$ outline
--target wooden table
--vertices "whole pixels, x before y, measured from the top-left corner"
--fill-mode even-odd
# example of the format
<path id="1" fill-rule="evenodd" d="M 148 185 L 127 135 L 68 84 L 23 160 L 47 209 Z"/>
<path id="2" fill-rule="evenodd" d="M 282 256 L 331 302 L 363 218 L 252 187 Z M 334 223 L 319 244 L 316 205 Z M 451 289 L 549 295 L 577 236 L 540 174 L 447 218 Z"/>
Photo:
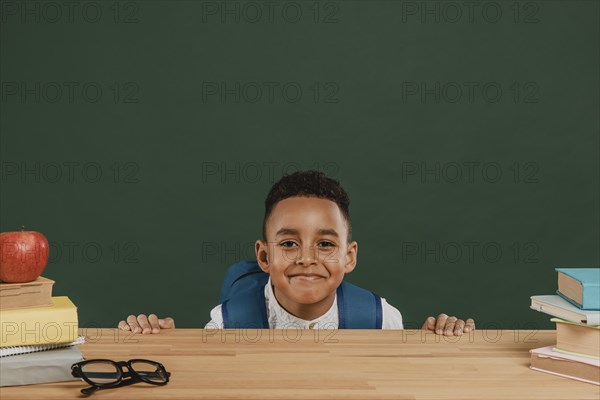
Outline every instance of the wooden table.
<path id="1" fill-rule="evenodd" d="M 138 384 L 127 387 L 96 392 L 91 398 L 150 399 L 436 399 L 600 399 L 600 387 L 531 370 L 529 349 L 555 344 L 556 331 L 477 330 L 461 337 L 446 337 L 419 330 L 392 331 L 354 330 L 219 330 L 185 329 L 164 330 L 158 335 L 135 335 L 116 329 L 81 329 L 88 342 L 80 347 L 86 359 L 99 358 L 126 360 L 133 358 L 147 358 L 161 362 L 172 373 L 170 383 L 162 387 Z M 88 386 L 84 381 L 0 388 L 0 399 L 67 399 L 80 397 L 80 389 Z"/>

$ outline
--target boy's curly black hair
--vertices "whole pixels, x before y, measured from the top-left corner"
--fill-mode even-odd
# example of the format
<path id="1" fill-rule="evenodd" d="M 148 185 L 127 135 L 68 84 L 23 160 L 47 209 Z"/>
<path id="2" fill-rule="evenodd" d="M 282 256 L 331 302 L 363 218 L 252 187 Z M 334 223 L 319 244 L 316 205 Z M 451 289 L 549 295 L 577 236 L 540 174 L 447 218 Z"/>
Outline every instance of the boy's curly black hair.
<path id="1" fill-rule="evenodd" d="M 290 197 L 300 196 L 309 197 L 315 197 L 330 200 L 336 203 L 341 211 L 346 220 L 348 231 L 347 240 L 350 244 L 352 231 L 350 220 L 349 211 L 350 200 L 348 194 L 337 180 L 327 177 L 324 173 L 314 170 L 309 170 L 305 171 L 300 171 L 284 176 L 272 186 L 265 201 L 265 213 L 263 221 L 263 240 L 266 241 L 266 223 L 275 205 L 280 201 Z"/>

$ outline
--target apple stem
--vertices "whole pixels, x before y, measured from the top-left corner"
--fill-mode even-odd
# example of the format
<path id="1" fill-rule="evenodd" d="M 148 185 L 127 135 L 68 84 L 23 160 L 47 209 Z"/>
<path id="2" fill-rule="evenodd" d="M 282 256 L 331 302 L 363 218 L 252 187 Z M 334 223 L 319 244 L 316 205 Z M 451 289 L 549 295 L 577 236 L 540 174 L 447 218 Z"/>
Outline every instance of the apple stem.
<path id="1" fill-rule="evenodd" d="M 25 226 L 22 225 L 21 227 L 21 231 L 25 231 Z"/>

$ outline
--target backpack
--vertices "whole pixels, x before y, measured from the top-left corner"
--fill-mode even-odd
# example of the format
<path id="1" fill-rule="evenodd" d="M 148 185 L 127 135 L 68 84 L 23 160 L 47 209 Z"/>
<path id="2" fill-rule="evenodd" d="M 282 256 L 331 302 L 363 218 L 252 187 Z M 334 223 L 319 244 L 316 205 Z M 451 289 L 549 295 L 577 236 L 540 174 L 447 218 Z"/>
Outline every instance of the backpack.
<path id="1" fill-rule="evenodd" d="M 269 329 L 264 293 L 264 288 L 270 276 L 261 270 L 256 260 L 245 260 L 228 267 L 220 292 L 220 302 L 222 306 L 222 312 L 224 328 L 252 328 Z M 382 305 L 380 296 L 372 292 L 343 281 L 337 289 L 337 301 L 339 322 L 338 329 L 382 329 Z"/>

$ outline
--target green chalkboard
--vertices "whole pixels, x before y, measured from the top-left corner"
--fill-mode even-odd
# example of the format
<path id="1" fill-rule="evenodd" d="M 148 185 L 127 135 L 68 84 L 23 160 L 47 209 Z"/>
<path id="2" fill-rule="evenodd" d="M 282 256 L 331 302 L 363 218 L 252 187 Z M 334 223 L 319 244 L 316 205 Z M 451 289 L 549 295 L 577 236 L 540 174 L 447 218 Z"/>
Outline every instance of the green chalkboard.
<path id="1" fill-rule="evenodd" d="M 359 244 L 358 266 L 347 280 L 378 293 L 402 312 L 406 328 L 420 327 L 426 316 L 441 313 L 474 318 L 479 328 L 551 329 L 550 317 L 529 309 L 529 296 L 555 293 L 557 279 L 554 267 L 597 267 L 599 263 L 599 3 L 595 1 L 485 1 L 481 2 L 407 1 L 98 1 L 79 2 L 1 1 L 1 231 L 17 230 L 22 225 L 45 234 L 51 243 L 50 261 L 44 275 L 56 281 L 54 294 L 67 295 L 78 305 L 81 327 L 112 326 L 132 312 L 174 317 L 178 327 L 203 327 L 218 299 L 219 286 L 227 267 L 240 259 L 253 258 L 253 242 L 260 237 L 265 197 L 272 184 L 285 173 L 316 168 L 339 180 L 350 194 L 354 238 Z"/>

